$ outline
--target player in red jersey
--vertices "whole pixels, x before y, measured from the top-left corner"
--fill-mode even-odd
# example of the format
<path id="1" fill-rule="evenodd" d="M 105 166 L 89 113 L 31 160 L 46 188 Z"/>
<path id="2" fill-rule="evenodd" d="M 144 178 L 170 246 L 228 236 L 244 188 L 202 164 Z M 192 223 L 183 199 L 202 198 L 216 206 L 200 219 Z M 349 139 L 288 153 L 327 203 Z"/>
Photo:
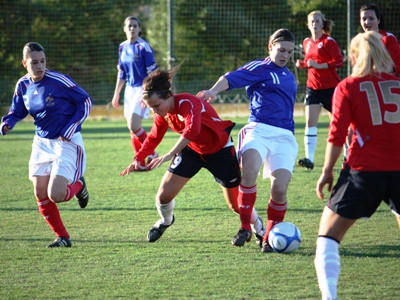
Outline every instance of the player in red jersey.
<path id="1" fill-rule="evenodd" d="M 381 34 L 381 39 L 383 43 L 388 51 L 394 63 L 394 68 L 393 72 L 398 75 L 400 75 L 400 47 L 398 41 L 395 36 L 391 33 L 385 31 L 385 25 L 384 18 L 379 8 L 376 4 L 365 4 L 360 9 L 360 22 L 362 27 L 364 31 L 375 31 Z M 398 225 L 400 229 L 400 217 L 397 217 Z M 347 154 L 344 155 L 347 157 Z"/>
<path id="2" fill-rule="evenodd" d="M 316 192 L 320 200 L 324 198 L 323 188 L 326 184 L 331 194 L 321 218 L 318 234 L 315 263 L 319 286 L 322 293 L 322 299 L 337 299 L 337 285 L 340 269 L 339 244 L 347 231 L 359 218 L 369 218 L 379 206 L 382 200 L 386 202 L 394 213 L 400 215 L 400 158 L 398 154 L 400 150 L 400 79 L 392 74 L 394 64 L 383 43 L 379 34 L 373 31 L 357 34 L 350 44 L 350 55 L 353 68 L 351 76 L 340 82 L 335 91 L 333 99 L 332 119 L 327 142 L 324 167 L 316 186 Z M 336 162 L 341 153 L 350 126 L 354 132 L 349 149 L 347 162 L 341 172 L 336 185 L 332 188 L 334 178 L 333 169 Z"/>
<path id="3" fill-rule="evenodd" d="M 386 48 L 390 55 L 394 63 L 393 73 L 400 75 L 400 48 L 399 43 L 395 36 L 391 33 L 385 31 L 385 27 L 384 18 L 379 8 L 376 4 L 365 4 L 360 9 L 360 23 L 362 27 L 365 32 L 369 31 L 373 31 L 377 32 L 381 35 L 381 39 Z"/>
<path id="4" fill-rule="evenodd" d="M 148 107 L 152 109 L 155 114 L 153 126 L 149 134 L 132 162 L 120 175 L 124 176 L 137 170 L 139 162 L 153 152 L 162 140 L 168 128 L 182 135 L 168 153 L 152 160 L 148 168 L 153 169 L 172 159 L 168 169 L 163 178 L 156 197 L 156 207 L 161 217 L 149 231 L 147 237 L 150 243 L 157 241 L 168 227 L 174 223 L 175 218 L 173 212 L 175 203 L 174 199 L 187 182 L 202 168 L 209 170 L 213 175 L 215 180 L 221 185 L 227 204 L 234 212 L 239 213 L 237 201 L 238 195 L 238 188 L 241 178 L 240 170 L 233 142 L 230 133 L 235 124 L 229 120 L 221 120 L 216 112 L 210 104 L 190 94 L 184 93 L 175 95 L 171 90 L 171 81 L 177 70 L 176 68 L 169 71 L 163 71 L 158 69 L 143 80 L 143 100 Z M 261 220 L 253 208 L 252 215 L 253 232 L 263 237 L 265 229 Z"/>
<path id="5" fill-rule="evenodd" d="M 303 42 L 303 46 L 305 54 L 304 60 L 297 60 L 296 65 L 299 68 L 308 68 L 308 74 L 305 103 L 306 107 L 306 123 L 304 140 L 305 150 L 305 158 L 299 160 L 298 164 L 309 169 L 314 169 L 314 155 L 317 144 L 317 127 L 319 117 L 322 107 L 331 113 L 331 101 L 334 89 L 341 80 L 335 69 L 343 67 L 343 59 L 338 44 L 330 35 L 334 21 L 327 20 L 323 14 L 319 11 L 314 11 L 308 14 L 308 27 L 312 36 L 307 38 Z"/>

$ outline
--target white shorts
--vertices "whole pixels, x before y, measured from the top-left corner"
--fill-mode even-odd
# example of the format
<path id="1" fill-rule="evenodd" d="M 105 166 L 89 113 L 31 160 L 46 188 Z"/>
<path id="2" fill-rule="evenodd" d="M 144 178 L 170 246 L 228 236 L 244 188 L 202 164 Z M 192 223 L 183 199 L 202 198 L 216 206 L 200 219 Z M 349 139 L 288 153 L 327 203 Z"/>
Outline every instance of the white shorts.
<path id="1" fill-rule="evenodd" d="M 254 149 L 258 151 L 264 162 L 263 178 L 266 178 L 270 176 L 272 172 L 278 169 L 286 169 L 292 173 L 298 153 L 298 145 L 294 135 L 290 130 L 255 122 L 250 122 L 241 129 L 238 136 L 238 144 L 237 148 L 239 161 L 244 152 L 249 149 Z"/>
<path id="2" fill-rule="evenodd" d="M 141 116 L 142 118 L 147 119 L 148 119 L 150 109 L 146 106 L 142 100 L 143 94 L 143 88 L 140 86 L 135 87 L 127 86 L 125 87 L 124 98 L 124 114 L 125 118 L 131 117 L 132 114 L 136 114 Z"/>
<path id="3" fill-rule="evenodd" d="M 32 181 L 32 176 L 50 176 L 59 175 L 65 177 L 70 183 L 74 183 L 84 174 L 86 167 L 86 159 L 84 146 L 82 137 L 79 131 L 72 136 L 71 141 L 61 141 L 57 139 L 51 139 L 41 138 L 35 135 L 32 146 L 32 151 L 29 163 L 29 177 Z"/>

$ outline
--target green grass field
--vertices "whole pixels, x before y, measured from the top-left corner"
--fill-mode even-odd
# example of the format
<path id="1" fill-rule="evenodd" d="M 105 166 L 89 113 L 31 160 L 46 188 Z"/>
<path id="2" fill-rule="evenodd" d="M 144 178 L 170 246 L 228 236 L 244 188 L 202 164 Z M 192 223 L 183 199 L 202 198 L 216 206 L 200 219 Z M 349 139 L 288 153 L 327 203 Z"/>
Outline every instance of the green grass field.
<path id="1" fill-rule="evenodd" d="M 320 121 L 318 147 L 315 170 L 311 171 L 295 166 L 288 194 L 289 206 L 285 220 L 295 223 L 302 231 L 303 241 L 298 251 L 289 255 L 261 253 L 253 240 L 241 248 L 231 246 L 230 240 L 240 227 L 239 217 L 228 210 L 219 186 L 208 172 L 202 171 L 188 183 L 176 199 L 175 223 L 157 243 L 147 243 L 146 233 L 158 218 L 154 202 L 159 183 L 167 165 L 150 172 L 132 174 L 126 177 L 119 177 L 119 173 L 129 164 L 133 156 L 125 121 L 86 120 L 83 131 L 88 165 L 85 176 L 90 195 L 88 208 L 81 210 L 75 200 L 59 205 L 63 220 L 73 240 L 72 248 L 49 249 L 45 247 L 55 237 L 38 212 L 31 183 L 28 178 L 28 163 L 35 126 L 30 122 L 20 122 L 10 134 L 0 138 L 1 170 L 0 181 L 0 299 L 246 299 L 320 299 L 313 261 L 319 220 L 324 204 L 316 196 L 314 190 L 322 165 L 329 118 L 323 116 Z M 339 299 L 400 299 L 400 274 L 398 262 L 400 257 L 399 232 L 396 221 L 386 205 L 382 205 L 370 220 L 357 222 L 346 236 L 340 248 L 342 269 L 339 284 Z M 265 220 L 270 182 L 259 177 L 256 209 Z M 303 157 L 304 118 L 296 118 L 296 137 L 299 144 L 299 158 Z M 168 132 L 158 151 L 163 154 L 178 138 L 177 134 Z M 246 120 L 237 118 L 234 137 Z M 152 121 L 146 121 L 144 125 L 149 130 Z"/>

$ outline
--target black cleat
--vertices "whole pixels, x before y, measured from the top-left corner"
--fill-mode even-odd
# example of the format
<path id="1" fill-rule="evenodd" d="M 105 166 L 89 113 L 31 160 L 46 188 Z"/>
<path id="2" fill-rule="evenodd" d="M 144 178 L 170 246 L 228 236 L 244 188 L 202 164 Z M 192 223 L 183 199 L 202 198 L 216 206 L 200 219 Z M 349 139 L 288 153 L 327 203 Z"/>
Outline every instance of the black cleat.
<path id="1" fill-rule="evenodd" d="M 244 246 L 245 243 L 250 241 L 252 236 L 252 232 L 249 230 L 248 230 L 241 228 L 238 232 L 233 238 L 231 242 L 232 242 L 232 245 L 242 247 L 240 246 Z"/>
<path id="2" fill-rule="evenodd" d="M 163 234 L 168 227 L 169 227 L 174 223 L 175 219 L 174 214 L 173 217 L 171 224 L 168 225 L 160 224 L 157 225 L 158 221 L 156 223 L 152 228 L 148 231 L 147 238 L 149 242 L 154 242 L 158 240 Z"/>
<path id="3" fill-rule="evenodd" d="M 84 208 L 87 206 L 89 199 L 89 195 L 84 178 L 83 176 L 78 180 L 82 183 L 82 187 L 80 191 L 75 195 L 78 201 L 79 206 L 83 209 Z"/>
<path id="4" fill-rule="evenodd" d="M 51 244 L 47 245 L 47 248 L 64 247 L 71 247 L 72 245 L 71 240 L 68 238 L 61 237 L 57 237 Z"/>
<path id="5" fill-rule="evenodd" d="M 305 167 L 309 170 L 312 170 L 314 167 L 314 163 L 312 162 L 307 158 L 303 158 L 298 161 L 298 165 L 304 167 Z"/>
<path id="6" fill-rule="evenodd" d="M 269 253 L 274 252 L 274 250 L 270 245 L 268 241 L 269 240 L 266 240 L 262 242 L 262 246 L 261 251 L 264 253 Z"/>

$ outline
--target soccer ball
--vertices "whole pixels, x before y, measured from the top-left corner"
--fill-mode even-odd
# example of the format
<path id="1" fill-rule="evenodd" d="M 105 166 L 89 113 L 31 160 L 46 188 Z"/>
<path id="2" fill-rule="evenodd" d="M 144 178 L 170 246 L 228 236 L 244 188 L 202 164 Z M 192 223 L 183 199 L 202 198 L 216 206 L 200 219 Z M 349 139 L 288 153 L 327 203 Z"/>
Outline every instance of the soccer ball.
<path id="1" fill-rule="evenodd" d="M 283 253 L 287 254 L 296 251 L 299 247 L 302 239 L 300 230 L 293 223 L 287 222 L 282 222 L 273 226 L 269 234 L 268 240 L 270 245 L 275 251 L 279 253 Z"/>

